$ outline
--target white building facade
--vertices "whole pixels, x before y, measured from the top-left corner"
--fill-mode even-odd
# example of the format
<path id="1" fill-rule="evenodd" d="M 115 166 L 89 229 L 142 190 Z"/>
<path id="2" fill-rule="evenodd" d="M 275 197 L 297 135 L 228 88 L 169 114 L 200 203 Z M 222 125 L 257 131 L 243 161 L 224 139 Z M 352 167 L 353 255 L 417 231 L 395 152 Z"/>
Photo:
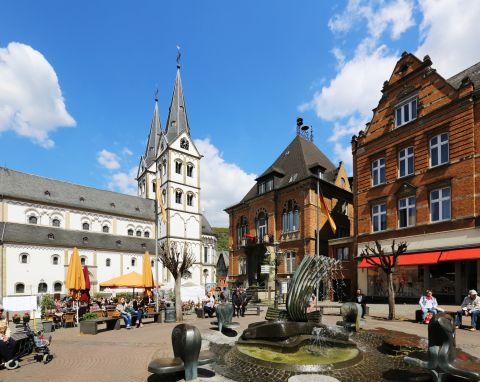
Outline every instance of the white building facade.
<path id="1" fill-rule="evenodd" d="M 92 287 L 90 292 L 101 291 L 98 283 L 134 271 L 142 273 L 142 256 L 145 251 L 150 251 L 152 271 L 155 277 L 155 230 L 157 217 L 159 246 L 175 243 L 186 246 L 194 254 L 196 261 L 191 270 L 193 283 L 204 285 L 215 280 L 216 236 L 201 212 L 200 195 L 200 155 L 190 135 L 179 71 L 178 70 L 166 130 L 161 129 L 157 102 L 156 104 L 145 155 L 141 157 L 138 175 L 138 197 L 63 182 L 20 172 L 0 167 L 0 299 L 5 296 L 53 294 L 66 294 L 65 279 L 70 257 L 74 246 L 78 248 L 82 264 L 88 266 Z M 160 209 L 155 217 L 155 189 L 157 175 L 160 182 L 160 190 L 168 219 L 168 225 L 162 222 Z M 173 285 L 172 276 L 159 262 L 159 280 L 167 289 Z"/>

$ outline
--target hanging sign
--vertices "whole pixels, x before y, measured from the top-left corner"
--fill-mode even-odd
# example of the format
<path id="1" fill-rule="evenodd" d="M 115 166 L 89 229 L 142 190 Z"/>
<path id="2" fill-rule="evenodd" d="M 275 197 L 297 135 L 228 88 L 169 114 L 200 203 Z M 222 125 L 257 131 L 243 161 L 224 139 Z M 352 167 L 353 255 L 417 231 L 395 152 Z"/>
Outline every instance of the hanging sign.
<path id="1" fill-rule="evenodd" d="M 261 265 L 261 273 L 264 274 L 269 274 L 270 272 L 270 265 Z"/>

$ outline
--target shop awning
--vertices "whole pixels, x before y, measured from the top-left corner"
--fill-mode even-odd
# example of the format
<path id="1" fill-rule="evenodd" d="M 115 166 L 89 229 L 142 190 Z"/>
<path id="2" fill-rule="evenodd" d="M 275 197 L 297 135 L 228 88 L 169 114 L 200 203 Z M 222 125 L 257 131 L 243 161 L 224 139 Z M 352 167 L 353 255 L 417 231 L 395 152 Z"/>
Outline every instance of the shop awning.
<path id="1" fill-rule="evenodd" d="M 469 260 L 480 259 L 480 248 L 467 248 L 463 249 L 457 249 L 453 250 L 443 251 L 439 260 L 440 261 L 454 261 Z"/>
<path id="2" fill-rule="evenodd" d="M 398 266 L 415 265 L 421 265 L 434 264 L 438 263 L 441 253 L 439 250 L 434 252 L 429 252 L 409 254 L 401 255 L 398 259 Z M 373 266 L 368 264 L 366 259 L 362 259 L 357 268 L 368 268 Z M 375 263 L 380 264 L 378 257 L 373 258 Z"/>

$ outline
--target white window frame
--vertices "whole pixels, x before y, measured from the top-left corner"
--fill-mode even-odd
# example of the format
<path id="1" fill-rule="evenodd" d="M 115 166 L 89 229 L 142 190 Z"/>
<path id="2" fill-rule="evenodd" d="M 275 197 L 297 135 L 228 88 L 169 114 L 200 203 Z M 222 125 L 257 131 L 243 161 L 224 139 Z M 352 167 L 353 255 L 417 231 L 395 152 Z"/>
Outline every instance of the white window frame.
<path id="1" fill-rule="evenodd" d="M 415 170 L 414 171 L 415 166 L 414 161 L 414 148 L 413 146 L 409 146 L 399 151 L 398 156 L 398 178 L 401 178 L 413 175 Z M 405 172 L 402 176 L 401 171 L 401 165 L 403 161 L 404 165 Z M 409 160 L 411 157 L 411 169 L 409 165 Z"/>
<path id="2" fill-rule="evenodd" d="M 451 203 L 451 187 L 445 187 L 436 189 L 430 191 L 430 220 L 433 224 L 435 222 L 446 221 L 451 220 L 452 216 Z M 438 205 L 438 212 L 439 220 L 433 220 L 433 207 L 434 203 Z M 444 201 L 448 203 L 448 208 L 449 214 L 448 218 L 443 216 L 443 205 Z M 438 198 L 433 199 L 433 193 L 438 191 Z M 444 196 L 445 190 L 449 190 L 448 196 Z"/>
<path id="3" fill-rule="evenodd" d="M 398 227 L 401 228 L 405 228 L 415 226 L 416 222 L 416 197 L 414 196 L 407 196 L 409 197 L 400 198 L 398 201 Z M 406 216 L 406 225 L 404 226 L 401 225 L 401 221 L 400 217 L 401 213 L 404 209 L 405 210 Z M 414 220 L 412 224 L 409 223 L 410 210 L 412 210 L 413 208 L 413 218 Z M 405 206 L 401 206 L 403 200 L 404 202 L 405 200 Z"/>
<path id="4" fill-rule="evenodd" d="M 285 273 L 294 273 L 296 270 L 296 253 L 294 252 L 287 252 L 285 255 Z"/>
<path id="5" fill-rule="evenodd" d="M 383 184 L 385 184 L 386 180 L 385 168 L 386 166 L 385 158 L 379 158 L 377 159 L 372 161 L 372 186 L 377 186 Z M 381 178 L 382 173 L 382 169 L 383 171 L 383 182 Z"/>
<path id="6" fill-rule="evenodd" d="M 372 206 L 372 232 L 378 232 L 385 231 L 387 227 L 386 203 L 380 203 Z M 382 229 L 382 215 L 385 215 L 385 228 Z M 375 220 L 378 219 L 378 225 L 379 229 L 375 230 Z M 383 212 L 382 210 L 382 206 L 385 206 L 385 210 Z M 378 211 L 374 210 L 378 207 Z"/>
<path id="7" fill-rule="evenodd" d="M 415 96 L 411 97 L 395 106 L 394 110 L 394 114 L 395 124 L 396 128 L 400 127 L 417 119 L 418 117 L 418 98 L 416 94 Z"/>
<path id="8" fill-rule="evenodd" d="M 429 141 L 429 151 L 430 161 L 429 159 L 430 169 L 444 164 L 449 163 L 449 137 L 448 133 L 443 133 L 432 137 Z M 442 148 L 446 146 L 447 153 L 447 158 L 445 162 L 442 162 Z M 438 164 L 433 165 L 433 160 L 435 156 Z M 433 150 L 436 149 L 438 154 L 433 155 Z M 434 144 L 432 143 L 434 139 L 437 139 L 437 143 Z M 442 141 L 442 137 L 446 136 L 446 141 Z"/>

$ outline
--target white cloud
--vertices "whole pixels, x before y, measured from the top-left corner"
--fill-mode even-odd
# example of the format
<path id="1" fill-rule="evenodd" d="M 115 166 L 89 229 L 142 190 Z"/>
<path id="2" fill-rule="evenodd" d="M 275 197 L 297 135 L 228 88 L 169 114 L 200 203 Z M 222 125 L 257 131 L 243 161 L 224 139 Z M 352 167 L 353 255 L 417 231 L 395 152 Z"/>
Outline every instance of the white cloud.
<path id="1" fill-rule="evenodd" d="M 118 158 L 116 154 L 105 149 L 103 149 L 98 153 L 97 158 L 97 162 L 102 166 L 110 170 L 120 169 L 120 164 Z"/>
<path id="2" fill-rule="evenodd" d="M 129 148 L 125 147 L 122 150 L 122 154 L 129 156 L 132 156 L 133 154 L 133 153 Z"/>
<path id="3" fill-rule="evenodd" d="M 369 35 L 377 40 L 384 32 L 390 28 L 390 35 L 392 39 L 398 39 L 402 33 L 415 24 L 413 17 L 413 13 L 414 5 L 413 0 L 396 0 L 388 2 L 380 0 L 350 0 L 344 12 L 333 16 L 328 23 L 329 27 L 333 32 L 342 33 L 349 31 L 360 21 L 366 21 Z"/>
<path id="4" fill-rule="evenodd" d="M 428 54 L 431 58 L 438 73 L 447 78 L 467 68 L 480 60 L 480 45 L 477 40 L 480 35 L 480 24 L 479 20 L 480 10 L 480 0 L 420 0 L 419 2 L 423 17 L 420 29 L 422 40 L 415 54 L 421 59 Z"/>
<path id="5" fill-rule="evenodd" d="M 121 171 L 115 173 L 109 176 L 109 180 L 107 184 L 108 189 L 110 190 L 119 192 L 131 195 L 137 195 L 137 183 L 135 179 L 137 174 L 137 167 L 132 167 L 129 171 L 125 172 Z"/>
<path id="6" fill-rule="evenodd" d="M 342 143 L 336 142 L 334 148 L 334 152 L 337 160 L 339 161 L 343 161 L 345 165 L 351 168 L 352 166 L 353 159 L 352 155 L 351 146 L 347 144 L 346 145 L 340 144 Z"/>
<path id="7" fill-rule="evenodd" d="M 383 82 L 388 79 L 398 58 L 394 55 L 388 54 L 387 47 L 382 45 L 370 53 L 362 47 L 358 49 L 354 57 L 349 61 L 344 64 L 336 76 L 325 86 L 319 91 L 315 93 L 311 101 L 300 106 L 300 110 L 313 109 L 320 118 L 331 121 L 341 118 L 348 117 L 357 113 L 363 118 L 371 116 L 371 110 L 376 106 L 381 95 L 381 90 Z"/>
<path id="8" fill-rule="evenodd" d="M 46 148 L 54 147 L 54 142 L 48 135 L 60 127 L 72 127 L 77 123 L 67 111 L 55 71 L 42 54 L 31 47 L 22 43 L 10 42 L 6 48 L 0 48 L 0 133 L 11 130 L 21 136 L 29 138 L 34 142 Z"/>
<path id="9" fill-rule="evenodd" d="M 255 183 L 256 174 L 249 174 L 244 171 L 237 165 L 233 163 L 229 163 L 224 160 L 219 150 L 211 143 L 209 139 L 196 139 L 195 144 L 200 153 L 204 156 L 201 161 L 201 201 L 205 214 L 212 226 L 228 226 L 228 216 L 223 209 L 240 201 Z"/>

